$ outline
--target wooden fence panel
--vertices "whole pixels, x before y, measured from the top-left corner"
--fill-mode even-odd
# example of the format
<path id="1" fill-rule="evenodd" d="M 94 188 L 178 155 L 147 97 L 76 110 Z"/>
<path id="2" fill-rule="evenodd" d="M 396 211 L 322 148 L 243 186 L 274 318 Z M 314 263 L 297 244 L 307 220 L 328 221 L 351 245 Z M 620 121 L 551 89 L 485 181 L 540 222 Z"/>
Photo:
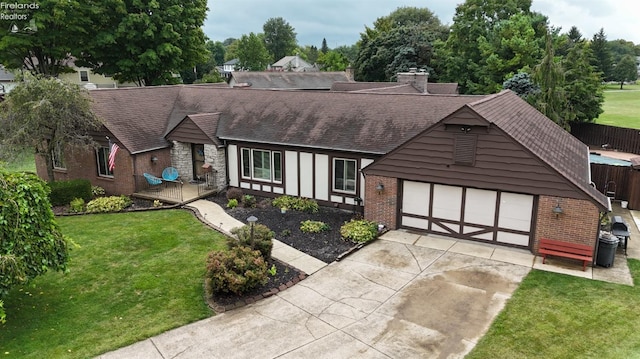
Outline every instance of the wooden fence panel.
<path id="1" fill-rule="evenodd" d="M 571 134 L 582 142 L 590 146 L 600 147 L 606 144 L 608 149 L 616 150 L 640 155 L 640 130 L 625 128 L 601 125 L 590 123 L 581 123 L 579 124 L 572 124 L 571 129 Z"/>

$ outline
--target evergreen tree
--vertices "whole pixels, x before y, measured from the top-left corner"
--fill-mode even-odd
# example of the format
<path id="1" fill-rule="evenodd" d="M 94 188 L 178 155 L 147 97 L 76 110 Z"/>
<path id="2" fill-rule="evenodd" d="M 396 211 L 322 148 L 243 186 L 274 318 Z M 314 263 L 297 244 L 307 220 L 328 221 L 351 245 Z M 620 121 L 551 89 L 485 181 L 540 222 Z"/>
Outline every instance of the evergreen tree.
<path id="1" fill-rule="evenodd" d="M 329 47 L 328 49 L 326 38 L 323 38 L 320 51 L 321 52 L 325 54 L 329 51 Z"/>
<path id="2" fill-rule="evenodd" d="M 601 74 L 603 80 L 611 80 L 611 73 L 613 66 L 613 60 L 612 53 L 606 38 L 606 35 L 602 27 L 599 32 L 593 35 L 591 43 L 591 49 L 593 53 L 592 63 Z"/>

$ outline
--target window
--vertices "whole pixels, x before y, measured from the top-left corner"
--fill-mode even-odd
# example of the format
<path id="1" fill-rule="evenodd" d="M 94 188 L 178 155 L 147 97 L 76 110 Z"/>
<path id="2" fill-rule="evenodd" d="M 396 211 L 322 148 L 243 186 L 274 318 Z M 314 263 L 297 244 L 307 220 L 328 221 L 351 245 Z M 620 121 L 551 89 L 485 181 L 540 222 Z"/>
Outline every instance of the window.
<path id="1" fill-rule="evenodd" d="M 334 191 L 354 193 L 356 192 L 356 160 L 334 158 L 334 182 L 333 187 Z"/>
<path id="2" fill-rule="evenodd" d="M 66 167 L 64 163 L 64 155 L 61 144 L 57 144 L 54 150 L 53 150 L 51 154 L 52 158 L 53 167 L 57 169 L 66 169 Z"/>
<path id="3" fill-rule="evenodd" d="M 80 77 L 80 81 L 84 82 L 88 82 L 89 80 L 88 76 L 88 72 L 86 71 L 79 71 Z"/>
<path id="4" fill-rule="evenodd" d="M 242 148 L 241 151 L 242 173 L 243 178 L 265 181 L 282 182 L 282 159 L 281 152 L 255 149 Z"/>
<path id="5" fill-rule="evenodd" d="M 96 151 L 97 159 L 98 174 L 101 176 L 109 176 L 109 177 L 113 176 L 113 172 L 109 170 L 108 161 L 110 150 L 108 147 L 101 147 Z"/>

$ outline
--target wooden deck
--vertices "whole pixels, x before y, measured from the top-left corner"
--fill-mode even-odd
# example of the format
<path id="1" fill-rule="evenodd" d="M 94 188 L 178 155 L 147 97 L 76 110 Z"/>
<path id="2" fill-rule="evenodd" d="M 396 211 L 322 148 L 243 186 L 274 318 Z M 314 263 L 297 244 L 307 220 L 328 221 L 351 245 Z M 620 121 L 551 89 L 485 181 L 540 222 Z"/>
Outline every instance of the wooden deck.
<path id="1" fill-rule="evenodd" d="M 134 197 L 152 200 L 159 200 L 164 203 L 179 204 L 186 203 L 215 194 L 217 191 L 212 188 L 206 188 L 204 183 L 198 184 L 190 183 L 166 182 L 157 186 L 144 188 L 138 191 L 133 194 Z"/>

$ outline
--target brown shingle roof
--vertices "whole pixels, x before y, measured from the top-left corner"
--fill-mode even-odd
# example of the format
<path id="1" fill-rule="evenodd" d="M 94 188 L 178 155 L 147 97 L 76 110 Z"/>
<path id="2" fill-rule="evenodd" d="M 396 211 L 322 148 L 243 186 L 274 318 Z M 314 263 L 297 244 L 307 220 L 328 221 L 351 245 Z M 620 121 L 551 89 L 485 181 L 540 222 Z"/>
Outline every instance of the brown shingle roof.
<path id="1" fill-rule="evenodd" d="M 325 90 L 330 89 L 332 84 L 337 81 L 347 81 L 348 79 L 346 72 L 282 72 L 278 71 L 270 72 L 236 72 L 232 73 L 233 80 L 237 84 L 247 84 L 254 89 L 288 89 Z"/>
<path id="2" fill-rule="evenodd" d="M 96 115 L 106 121 L 106 127 L 129 152 L 135 153 L 168 146 L 168 142 L 164 137 L 167 126 L 167 121 L 171 113 L 180 90 L 180 86 L 160 86 L 156 87 L 146 87 L 111 89 L 105 89 L 90 91 L 94 103 L 93 107 Z"/>
<path id="3" fill-rule="evenodd" d="M 609 207 L 606 197 L 590 185 L 589 151 L 588 147 L 527 103 L 519 98 L 514 92 L 507 90 L 467 105 L 488 121 L 493 123 L 556 171 L 594 199 L 605 208 Z"/>
<path id="4" fill-rule="evenodd" d="M 383 94 L 257 90 L 225 89 L 206 89 L 184 86 L 171 116 L 170 126 L 174 126 L 186 115 L 201 112 L 221 112 L 221 117 L 217 135 L 222 139 L 267 143 L 382 154 L 389 151 L 424 129 L 457 109 L 464 104 L 477 100 L 478 96 L 436 96 Z"/>
<path id="5" fill-rule="evenodd" d="M 412 85 L 407 83 L 389 82 L 336 82 L 331 86 L 331 91 L 362 92 L 391 93 L 421 93 L 421 91 Z M 451 95 L 458 94 L 458 83 L 433 83 L 429 82 L 427 85 L 427 94 L 446 94 Z"/>

